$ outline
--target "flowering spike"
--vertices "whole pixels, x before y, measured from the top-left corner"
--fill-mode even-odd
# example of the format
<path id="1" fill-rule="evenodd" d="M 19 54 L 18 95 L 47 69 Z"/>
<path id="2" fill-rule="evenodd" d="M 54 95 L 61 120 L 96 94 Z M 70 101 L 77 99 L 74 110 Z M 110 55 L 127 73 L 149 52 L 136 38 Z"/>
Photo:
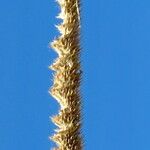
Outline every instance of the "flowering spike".
<path id="1" fill-rule="evenodd" d="M 51 69 L 55 71 L 54 78 L 54 83 L 50 90 L 50 94 L 57 100 L 60 105 L 60 109 L 58 115 L 51 117 L 52 120 L 57 127 L 56 132 L 51 138 L 57 145 L 53 150 L 82 150 L 82 146 L 81 129 L 80 130 L 81 124 L 81 110 L 80 85 L 81 76 L 79 56 L 80 52 L 80 44 L 79 39 L 80 23 L 79 4 L 79 0 L 57 0 L 58 4 L 60 5 L 61 11 L 57 18 L 62 18 L 62 23 L 56 26 L 58 29 L 61 35 L 51 43 L 51 47 L 58 53 L 58 57 L 55 61 L 50 67 Z"/>

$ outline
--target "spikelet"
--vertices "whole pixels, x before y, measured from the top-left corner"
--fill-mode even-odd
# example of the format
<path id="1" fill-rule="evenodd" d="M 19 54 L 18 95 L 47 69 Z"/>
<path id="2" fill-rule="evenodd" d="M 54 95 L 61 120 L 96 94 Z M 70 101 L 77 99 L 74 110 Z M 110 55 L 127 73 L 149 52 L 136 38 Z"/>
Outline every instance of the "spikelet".
<path id="1" fill-rule="evenodd" d="M 80 131 L 81 125 L 81 106 L 80 89 L 79 91 L 80 85 L 81 76 L 80 65 L 80 59 L 79 61 L 80 53 L 79 35 L 80 29 L 80 21 L 79 4 L 79 0 L 56 0 L 60 6 L 62 12 L 56 17 L 62 19 L 62 23 L 56 26 L 60 32 L 60 36 L 55 40 L 51 43 L 51 47 L 58 53 L 58 57 L 55 61 L 50 67 L 51 69 L 55 71 L 54 76 L 54 82 L 49 92 L 58 102 L 60 106 L 59 114 L 52 117 L 52 120 L 58 128 L 54 131 L 57 132 L 50 138 L 55 142 L 57 147 L 52 150 L 82 150 L 82 146 L 81 129 Z"/>

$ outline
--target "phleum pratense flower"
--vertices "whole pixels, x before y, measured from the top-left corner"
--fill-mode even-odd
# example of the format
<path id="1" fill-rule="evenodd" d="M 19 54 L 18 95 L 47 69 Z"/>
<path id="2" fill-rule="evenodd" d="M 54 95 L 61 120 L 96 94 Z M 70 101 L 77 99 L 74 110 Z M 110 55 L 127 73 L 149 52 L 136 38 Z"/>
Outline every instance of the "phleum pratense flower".
<path id="1" fill-rule="evenodd" d="M 79 0 L 57 0 L 58 4 L 60 5 L 61 11 L 57 18 L 62 19 L 62 23 L 56 26 L 60 32 L 60 36 L 51 43 L 51 47 L 58 53 L 58 57 L 55 61 L 50 67 L 54 72 L 54 81 L 53 85 L 50 90 L 50 94 L 57 100 L 60 105 L 60 109 L 58 115 L 52 117 L 52 121 L 54 122 L 57 127 L 54 134 L 51 138 L 56 144 L 56 148 L 53 148 L 53 150 L 82 150 L 82 146 L 81 125 L 81 108 L 80 85 L 81 78 L 80 61 L 80 23 L 80 13 Z"/>

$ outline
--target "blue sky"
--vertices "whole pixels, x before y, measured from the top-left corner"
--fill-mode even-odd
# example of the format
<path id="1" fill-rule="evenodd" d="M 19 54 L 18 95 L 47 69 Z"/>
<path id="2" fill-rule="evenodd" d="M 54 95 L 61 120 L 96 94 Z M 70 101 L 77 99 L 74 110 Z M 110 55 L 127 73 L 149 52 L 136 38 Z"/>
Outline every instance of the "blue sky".
<path id="1" fill-rule="evenodd" d="M 87 0 L 82 2 L 82 38 L 81 42 L 82 48 L 82 67 L 83 71 L 82 90 L 83 103 L 84 107 L 83 112 L 83 130 L 85 141 L 85 150 L 150 150 L 150 108 L 150 28 L 150 0 Z M 57 56 L 54 51 L 48 48 L 48 43 L 54 39 L 58 34 L 54 26 L 59 22 L 55 17 L 59 13 L 59 8 L 53 0 L 18 0 L 10 1 L 6 0 L 0 2 L 0 83 L 0 149 L 3 150 L 32 150 L 49 150 L 54 144 L 48 140 L 48 136 L 52 134 L 55 127 L 49 120 L 49 116 L 57 113 L 58 109 L 58 105 L 48 93 L 48 89 L 52 84 L 52 72 L 48 69 L 48 65 L 52 63 Z"/>

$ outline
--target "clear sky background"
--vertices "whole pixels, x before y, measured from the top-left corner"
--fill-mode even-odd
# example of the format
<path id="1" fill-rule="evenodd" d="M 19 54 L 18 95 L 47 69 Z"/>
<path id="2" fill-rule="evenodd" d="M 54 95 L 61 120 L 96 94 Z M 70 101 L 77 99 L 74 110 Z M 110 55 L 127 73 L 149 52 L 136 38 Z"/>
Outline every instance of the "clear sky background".
<path id="1" fill-rule="evenodd" d="M 85 139 L 85 150 L 150 150 L 150 0 L 86 0 L 82 2 L 82 62 L 83 76 L 82 91 L 84 110 L 84 122 L 83 131 Z M 47 91 L 52 84 L 52 72 L 48 69 L 48 65 L 52 63 L 57 56 L 55 52 L 48 48 L 48 43 L 53 40 L 58 33 L 54 26 L 59 22 L 55 17 L 59 11 L 57 4 L 52 0 L 1 0 L 0 3 L 0 150 L 49 150 L 54 144 L 48 140 L 48 136 L 53 134 L 54 126 L 49 119 L 49 116 L 56 114 L 58 110 L 57 102 L 49 95 Z"/>

